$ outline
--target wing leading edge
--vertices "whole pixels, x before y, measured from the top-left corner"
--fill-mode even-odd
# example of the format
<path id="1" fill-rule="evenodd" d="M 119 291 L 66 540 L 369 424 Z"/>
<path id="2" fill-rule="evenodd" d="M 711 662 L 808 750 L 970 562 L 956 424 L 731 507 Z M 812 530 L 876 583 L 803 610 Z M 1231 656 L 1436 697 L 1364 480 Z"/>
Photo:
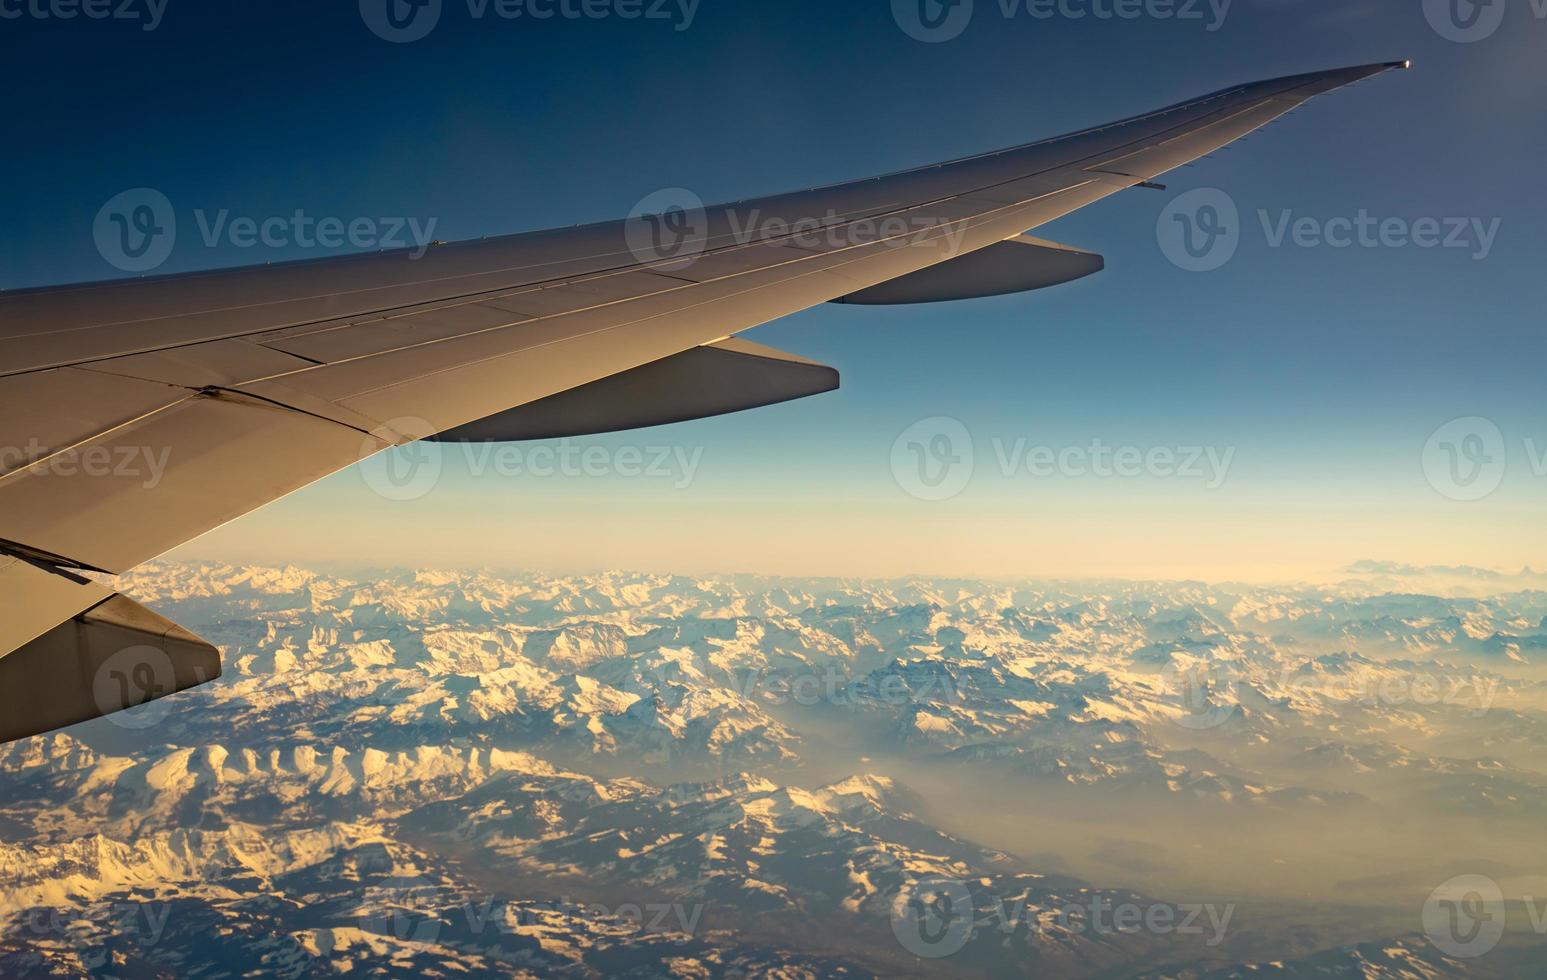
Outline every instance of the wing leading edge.
<path id="1" fill-rule="evenodd" d="M 86 647 L 90 617 L 113 593 L 81 580 L 85 571 L 121 572 L 384 448 L 439 434 L 495 438 L 693 417 L 774 402 L 825 389 L 829 370 L 787 357 L 723 350 L 726 336 L 823 302 L 921 301 L 1036 287 L 1089 268 L 1099 258 L 1036 240 L 1014 242 L 1022 256 L 1053 248 L 1062 271 L 1016 269 L 1009 243 L 1035 227 L 1218 149 L 1321 93 L 1405 64 L 1392 62 L 1249 83 L 1094 130 L 864 181 L 701 210 L 668 253 L 640 246 L 637 220 L 432 248 L 420 259 L 396 252 L 0 295 L 0 444 L 29 448 L 0 460 L 0 651 L 31 658 L 30 643 Z M 161 466 L 83 475 L 82 459 L 129 459 L 138 451 Z M 657 406 L 617 415 L 618 391 L 674 392 Z M 733 386 L 689 379 L 750 368 L 763 388 L 736 393 Z"/>

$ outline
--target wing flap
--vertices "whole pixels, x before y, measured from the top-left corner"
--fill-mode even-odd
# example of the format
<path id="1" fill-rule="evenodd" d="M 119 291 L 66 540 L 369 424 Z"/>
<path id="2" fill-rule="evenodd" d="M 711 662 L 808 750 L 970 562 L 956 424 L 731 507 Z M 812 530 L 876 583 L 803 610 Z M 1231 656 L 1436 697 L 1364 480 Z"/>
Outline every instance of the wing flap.
<path id="1" fill-rule="evenodd" d="M 734 338 L 691 350 L 562 392 L 435 436 L 443 442 L 503 442 L 580 436 L 682 422 L 756 408 L 835 390 L 840 384 L 836 369 L 754 343 Z"/>
<path id="2" fill-rule="evenodd" d="M 219 650 L 191 633 L 121 595 L 111 595 L 0 659 L 0 742 L 11 741 L 132 708 L 215 679 L 222 673 Z"/>
<path id="3" fill-rule="evenodd" d="M 1065 283 L 1101 271 L 1105 260 L 1097 254 L 1022 234 L 1006 241 L 839 298 L 833 302 L 848 304 L 883 305 L 939 302 L 1017 293 Z"/>

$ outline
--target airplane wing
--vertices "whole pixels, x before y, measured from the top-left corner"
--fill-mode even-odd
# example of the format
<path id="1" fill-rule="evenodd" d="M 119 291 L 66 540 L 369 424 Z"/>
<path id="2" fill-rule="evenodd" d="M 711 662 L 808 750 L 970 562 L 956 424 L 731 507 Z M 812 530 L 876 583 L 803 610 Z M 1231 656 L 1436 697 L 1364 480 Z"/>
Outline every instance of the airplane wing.
<path id="1" fill-rule="evenodd" d="M 741 331 L 819 303 L 924 302 L 1037 288 L 1099 270 L 1100 256 L 1029 237 L 1026 231 L 1210 153 L 1319 94 L 1405 64 L 1395 61 L 1245 84 L 1142 116 L 1059 138 L 867 180 L 712 208 L 682 204 L 617 222 L 402 251 L 0 294 L 0 448 L 0 552 L 0 742 L 127 708 L 218 676 L 216 649 L 97 582 L 93 575 L 121 572 L 383 449 L 428 437 L 467 440 L 527 439 L 657 424 L 772 403 L 837 387 L 832 369 L 734 338 Z M 155 478 L 127 462 L 147 452 L 165 461 Z"/>

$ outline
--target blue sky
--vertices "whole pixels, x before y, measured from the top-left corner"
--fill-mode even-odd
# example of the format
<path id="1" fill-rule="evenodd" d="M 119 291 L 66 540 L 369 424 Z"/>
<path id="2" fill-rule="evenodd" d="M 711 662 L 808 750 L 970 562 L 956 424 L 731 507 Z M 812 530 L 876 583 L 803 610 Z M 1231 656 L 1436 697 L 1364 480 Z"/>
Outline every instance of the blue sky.
<path id="1" fill-rule="evenodd" d="M 817 308 L 758 330 L 751 337 L 842 369 L 842 392 L 760 412 L 589 441 L 613 454 L 593 475 L 513 476 L 453 453 L 432 492 L 411 501 L 383 500 L 357 472 L 345 473 L 182 549 L 209 557 L 797 572 L 1288 576 L 1365 557 L 1518 566 L 1543 553 L 1547 419 L 1542 410 L 1545 202 L 1539 183 L 1547 133 L 1546 23 L 1529 0 L 1508 0 L 1496 30 L 1463 44 L 1442 37 L 1445 3 L 1240 0 L 1192 18 L 1158 18 L 1159 0 L 1118 19 L 1111 0 L 1069 0 L 1049 18 L 979 0 L 958 37 L 930 44 L 909 35 L 886 0 L 656 3 L 659 17 L 624 18 L 628 0 L 569 6 L 531 0 L 512 18 L 475 0 L 445 0 L 432 32 L 408 44 L 376 37 L 356 3 L 144 4 L 139 20 L 67 18 L 41 0 L 0 21 L 12 143 L 3 161 L 0 287 L 120 276 L 97 250 L 92 223 L 107 200 L 132 187 L 162 191 L 178 213 L 178 244 L 159 272 L 326 255 L 294 240 L 245 248 L 201 233 L 216 217 L 413 218 L 447 240 L 620 217 L 659 188 L 685 187 L 712 202 L 871 175 L 1079 129 L 1243 81 L 1336 65 L 1411 57 L 1415 67 L 1321 99 L 1238 145 L 1167 178 L 1168 192 L 1131 190 L 1036 233 L 1104 253 L 1108 269 L 1079 283 L 1026 295 L 920 308 Z M 1087 449 L 1097 443 L 1136 450 L 1210 448 L 1230 463 L 1218 482 L 1160 471 L 1127 478 L 1067 467 L 1047 476 L 1000 468 L 1022 446 Z M 922 419 L 958 419 L 973 445 L 971 479 L 949 500 L 918 500 L 892 462 L 898 436 Z M 1238 209 L 1235 256 L 1212 272 L 1179 269 L 1156 237 L 1179 193 L 1219 188 Z M 1364 216 L 1411 231 L 1435 221 L 1459 247 L 1332 245 L 1340 222 Z M 619 447 L 678 452 L 662 477 L 620 475 Z M 1445 477 L 1450 462 L 1497 488 L 1478 501 Z M 1273 244 L 1285 221 L 1307 230 Z"/>

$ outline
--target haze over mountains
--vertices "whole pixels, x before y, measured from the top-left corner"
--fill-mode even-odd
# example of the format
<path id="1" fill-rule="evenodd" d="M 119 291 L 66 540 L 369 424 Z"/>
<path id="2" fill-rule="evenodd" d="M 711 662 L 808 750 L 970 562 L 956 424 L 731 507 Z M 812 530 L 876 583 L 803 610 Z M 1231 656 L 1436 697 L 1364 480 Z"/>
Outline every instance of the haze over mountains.
<path id="1" fill-rule="evenodd" d="M 304 569 L 161 562 L 124 577 L 121 589 L 226 649 L 226 675 L 216 684 L 70 730 L 0 747 L 0 975 L 216 976 L 261 970 L 281 975 L 747 976 L 765 975 L 1510 976 L 1547 955 L 1547 874 L 1538 840 L 1547 802 L 1547 600 L 1540 577 L 1367 562 L 1321 586 L 693 578 L 612 573 L 579 577 L 403 570 L 355 581 Z"/>

